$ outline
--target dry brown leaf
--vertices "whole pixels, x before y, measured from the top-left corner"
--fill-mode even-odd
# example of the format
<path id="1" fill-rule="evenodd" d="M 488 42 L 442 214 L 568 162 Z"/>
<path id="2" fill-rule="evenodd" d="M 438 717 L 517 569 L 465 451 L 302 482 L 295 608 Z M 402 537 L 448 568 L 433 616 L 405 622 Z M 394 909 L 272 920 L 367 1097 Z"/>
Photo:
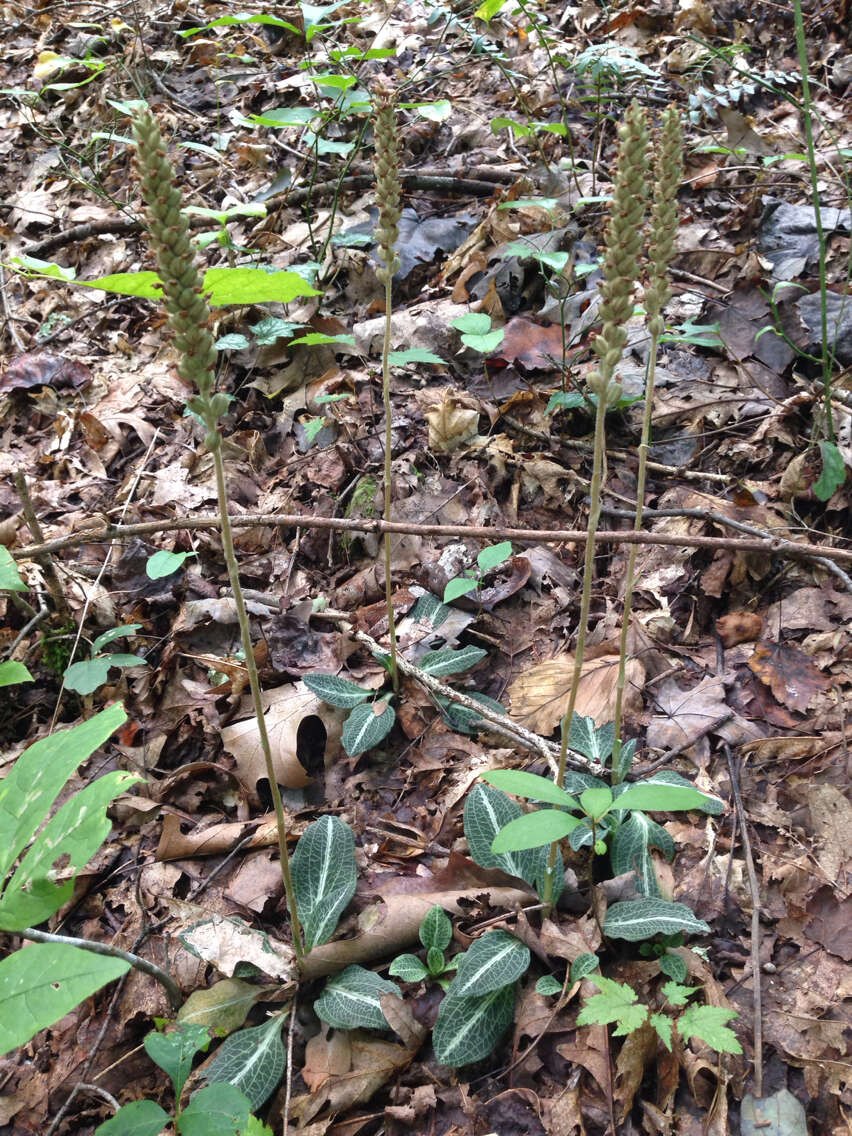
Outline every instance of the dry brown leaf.
<path id="1" fill-rule="evenodd" d="M 796 648 L 777 643 L 759 643 L 748 662 L 750 669 L 772 692 L 777 701 L 791 709 L 802 713 L 806 711 L 813 697 L 818 693 L 830 689 L 831 683 L 828 677 L 822 674 L 806 654 Z"/>
<path id="2" fill-rule="evenodd" d="M 264 693 L 264 704 L 267 709 L 266 723 L 277 780 L 280 785 L 292 789 L 304 787 L 312 781 L 297 755 L 299 728 L 308 717 L 319 717 L 326 731 L 326 763 L 339 753 L 341 731 L 345 713 L 326 704 L 301 683 Z M 258 804 L 257 782 L 268 777 L 266 765 L 260 742 L 256 719 L 251 717 L 221 730 L 224 747 L 236 759 L 235 773 L 253 804 Z"/>
<path id="3" fill-rule="evenodd" d="M 632 1109 L 635 1096 L 642 1082 L 646 1068 L 653 1062 L 658 1046 L 658 1038 L 655 1030 L 647 1019 L 642 1025 L 627 1036 L 618 1054 L 613 1089 L 615 1100 L 619 1107 L 617 1118 L 619 1124 L 623 1124 L 628 1112 Z"/>
<path id="4" fill-rule="evenodd" d="M 743 611 L 736 611 L 722 617 L 716 621 L 716 629 L 725 648 L 730 648 L 740 643 L 758 639 L 762 630 L 763 622 L 760 616 L 755 613 Z"/>
<path id="5" fill-rule="evenodd" d="M 302 1077 L 311 1092 L 315 1092 L 332 1076 L 338 1077 L 349 1072 L 352 1062 L 351 1048 L 348 1030 L 335 1030 L 331 1038 L 327 1037 L 328 1027 L 323 1023 L 322 1032 L 308 1040 L 305 1051 L 305 1061 L 302 1071 Z"/>
<path id="6" fill-rule="evenodd" d="M 574 655 L 563 655 L 533 667 L 517 678 L 509 689 L 511 716 L 531 730 L 546 736 L 551 734 L 567 711 L 574 665 Z M 615 700 L 619 661 L 617 655 L 603 655 L 583 662 L 575 709 L 575 713 L 593 718 L 598 727 L 615 718 Z M 641 710 L 645 670 L 638 658 L 627 661 L 624 710 L 627 714 Z"/>
<path id="7" fill-rule="evenodd" d="M 408 1049 L 416 1050 L 422 1043 L 428 1030 L 415 1019 L 410 1005 L 398 996 L 390 993 L 383 995 L 380 999 L 381 1010 L 389 1025 L 400 1038 Z"/>
<path id="8" fill-rule="evenodd" d="M 699 733 L 730 712 L 725 695 L 725 680 L 719 676 L 709 675 L 693 688 L 683 690 L 673 678 L 661 684 L 654 696 L 654 705 L 659 712 L 649 723 L 646 738 L 649 748 L 667 750 L 679 747 L 687 748 L 692 756 L 701 761 L 709 757 L 710 745 L 706 736 L 694 741 Z M 760 735 L 760 727 L 735 714 L 728 721 L 720 724 L 714 731 L 731 744 L 737 744 Z"/>
<path id="9" fill-rule="evenodd" d="M 441 401 L 424 414 L 429 426 L 429 448 L 434 452 L 449 452 L 460 447 L 475 437 L 478 433 L 479 409 L 463 405 L 466 400 L 448 387 L 441 394 Z"/>

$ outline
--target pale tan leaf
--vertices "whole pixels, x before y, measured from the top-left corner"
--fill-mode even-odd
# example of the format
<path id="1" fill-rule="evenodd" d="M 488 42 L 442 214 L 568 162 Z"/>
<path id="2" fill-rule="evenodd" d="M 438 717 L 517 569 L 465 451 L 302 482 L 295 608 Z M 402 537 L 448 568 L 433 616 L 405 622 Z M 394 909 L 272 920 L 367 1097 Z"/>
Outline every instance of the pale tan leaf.
<path id="1" fill-rule="evenodd" d="M 573 655 L 563 655 L 540 664 L 523 673 L 509 688 L 511 716 L 531 730 L 544 735 L 552 733 L 568 710 L 574 663 Z M 597 727 L 614 720 L 616 684 L 618 673 L 618 656 L 605 655 L 584 661 L 574 712 L 594 719 Z M 641 709 L 645 672 L 642 663 L 635 658 L 627 661 L 624 709 L 627 714 Z"/>

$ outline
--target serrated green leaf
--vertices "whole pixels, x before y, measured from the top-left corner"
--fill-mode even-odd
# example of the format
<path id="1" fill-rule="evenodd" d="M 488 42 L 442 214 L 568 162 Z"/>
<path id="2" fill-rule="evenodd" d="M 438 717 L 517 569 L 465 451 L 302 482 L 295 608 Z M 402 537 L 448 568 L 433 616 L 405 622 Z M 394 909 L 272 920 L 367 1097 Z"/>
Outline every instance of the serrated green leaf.
<path id="1" fill-rule="evenodd" d="M 422 981 L 430 976 L 429 970 L 417 956 L 410 954 L 403 954 L 394 959 L 391 963 L 389 969 L 389 974 L 394 977 L 399 977 L 403 982 L 414 983 Z"/>
<path id="2" fill-rule="evenodd" d="M 821 440 L 819 444 L 822 458 L 822 471 L 820 477 L 813 487 L 814 493 L 820 501 L 828 501 L 839 488 L 846 482 L 846 470 L 843 455 L 837 446 L 832 442 Z"/>
<path id="3" fill-rule="evenodd" d="M 528 969 L 530 958 L 529 949 L 513 936 L 504 931 L 497 930 L 488 932 L 473 942 L 460 961 L 456 975 L 451 987 L 452 997 L 471 997 L 485 994 L 515 982 Z"/>
<path id="4" fill-rule="evenodd" d="M 686 961 L 679 955 L 671 953 L 666 953 L 660 957 L 659 962 L 661 971 L 676 983 L 683 983 L 686 979 L 688 971 Z"/>
<path id="5" fill-rule="evenodd" d="M 694 1037 L 699 1038 L 716 1051 L 741 1055 L 743 1051 L 735 1033 L 724 1024 L 737 1016 L 736 1012 L 722 1007 L 702 1005 L 692 1005 L 686 1009 L 677 1022 L 677 1029 L 682 1038 L 687 1041 Z"/>
<path id="6" fill-rule="evenodd" d="M 349 680 L 330 674 L 311 673 L 303 676 L 303 682 L 308 689 L 330 705 L 340 708 L 353 708 L 359 705 L 372 696 L 375 692 L 360 687 Z"/>
<path id="7" fill-rule="evenodd" d="M 327 983 L 321 995 L 314 1004 L 314 1009 L 319 1018 L 335 1028 L 349 1029 L 362 1028 L 385 1029 L 389 1027 L 382 1011 L 380 1001 L 383 995 L 390 993 L 399 996 L 401 991 L 397 985 L 358 965 L 350 965 Z"/>
<path id="8" fill-rule="evenodd" d="M 393 727 L 396 716 L 394 709 L 388 701 L 380 701 L 356 706 L 348 716 L 342 730 L 342 743 L 348 755 L 354 757 L 370 749 L 384 739 Z"/>
<path id="9" fill-rule="evenodd" d="M 0 663 L 0 687 L 14 685 L 26 682 L 30 682 L 34 681 L 33 677 L 25 665 L 19 661 L 13 660 L 8 660 Z"/>
<path id="10" fill-rule="evenodd" d="M 327 815 L 310 825 L 300 839 L 291 861 L 291 873 L 296 901 L 307 951 L 328 941 L 334 933 L 340 915 L 354 895 L 357 884 L 357 870 L 354 851 L 354 837 L 349 826 L 337 817 Z"/>
<path id="11" fill-rule="evenodd" d="M 704 808 L 707 799 L 705 795 L 690 787 L 682 787 L 661 782 L 653 783 L 645 783 L 639 782 L 631 785 L 617 797 L 617 805 L 618 809 L 673 812 Z"/>
<path id="12" fill-rule="evenodd" d="M 681 931 L 699 934 L 709 933 L 710 927 L 703 921 L 697 918 L 686 905 L 655 898 L 618 902 L 608 909 L 603 929 L 605 935 L 611 938 L 621 938 L 631 941 L 638 941 L 659 933 L 672 934 Z"/>
<path id="13" fill-rule="evenodd" d="M 149 557 L 146 563 L 146 575 L 153 580 L 170 576 L 181 568 L 187 558 L 197 555 L 193 552 L 174 552 L 166 550 L 160 550 Z"/>
<path id="14" fill-rule="evenodd" d="M 567 813 L 552 809 L 542 809 L 535 812 L 522 815 L 502 828 L 492 843 L 491 850 L 496 854 L 528 850 L 548 845 L 567 836 L 581 823 L 579 819 Z"/>
<path id="15" fill-rule="evenodd" d="M 154 1031 L 145 1036 L 143 1045 L 148 1055 L 172 1080 L 175 1090 L 176 1097 L 180 1097 L 190 1072 L 195 1055 L 199 1052 L 208 1048 L 211 1038 L 207 1027 L 183 1023 L 179 1028 L 167 1034 Z"/>
<path id="16" fill-rule="evenodd" d="M 98 779 L 76 794 L 61 807 L 37 836 L 0 897 L 0 930 L 13 931 L 41 923 L 72 897 L 75 875 L 96 853 L 110 832 L 111 823 L 106 814 L 107 807 L 114 798 L 141 780 L 139 776 L 121 771 L 115 771 Z M 68 878 L 61 882 L 54 882 L 54 869 L 60 865 Z"/>
<path id="17" fill-rule="evenodd" d="M 606 1024 L 617 1023 L 616 1034 L 623 1035 L 630 1033 L 639 1028 L 648 1017 L 648 1008 L 643 1004 L 638 1004 L 638 995 L 629 985 L 617 983 L 598 974 L 589 979 L 598 986 L 601 992 L 588 999 L 577 1017 L 577 1025 Z"/>
<path id="18" fill-rule="evenodd" d="M 632 870 L 636 872 L 637 887 L 645 896 L 658 897 L 660 892 L 650 848 L 657 847 L 670 861 L 674 853 L 674 842 L 665 829 L 642 812 L 633 812 L 615 829 L 610 845 L 610 859 L 615 875 L 620 875 Z M 618 808 L 618 797 L 614 806 Z"/>
<path id="19" fill-rule="evenodd" d="M 599 968 L 599 958 L 593 953 L 587 952 L 578 956 L 571 965 L 570 972 L 570 980 L 572 984 L 579 981 L 591 974 Z"/>
<path id="20" fill-rule="evenodd" d="M 124 653 L 113 653 L 72 664 L 65 670 L 63 678 L 66 688 L 81 694 L 90 694 L 108 681 L 110 667 L 122 668 L 149 665 L 146 660 L 138 656 Z"/>
<path id="21" fill-rule="evenodd" d="M 158 1136 L 171 1118 L 154 1100 L 136 1100 L 122 1106 L 114 1116 L 100 1125 L 95 1131 L 95 1136 Z"/>
<path id="22" fill-rule="evenodd" d="M 63 944 L 39 943 L 23 947 L 0 961 L 0 1004 L 4 1008 L 0 1020 L 0 1057 L 26 1043 L 39 1031 L 52 1025 L 103 986 L 126 973 L 131 967 L 123 960 L 97 955 L 89 951 Z"/>
<path id="23" fill-rule="evenodd" d="M 505 792 L 524 798 L 568 807 L 576 811 L 577 805 L 575 798 L 560 788 L 549 779 L 523 771 L 513 770 L 494 770 L 481 774 L 484 780 Z"/>
<path id="24" fill-rule="evenodd" d="M 476 579 L 462 577 L 458 577 L 449 581 L 444 589 L 443 602 L 447 604 L 460 597 L 476 589 L 478 585 Z"/>
<path id="25" fill-rule="evenodd" d="M 95 752 L 127 718 L 121 704 L 114 704 L 89 720 L 40 740 L 27 748 L 16 761 L 8 774 L 0 783 L 0 882 L 10 867 L 30 841 L 48 813 L 62 787 L 77 767 Z"/>
<path id="26" fill-rule="evenodd" d="M 419 937 L 422 944 L 426 949 L 437 948 L 443 951 L 447 949 L 452 939 L 452 923 L 443 908 L 439 905 L 434 905 L 427 913 L 422 922 L 419 929 Z"/>
<path id="27" fill-rule="evenodd" d="M 437 1060 L 443 1065 L 458 1067 L 481 1059 L 490 1053 L 511 1024 L 514 1010 L 514 986 L 507 986 L 477 997 L 458 997 L 449 993 L 441 1003 L 433 1033 L 433 1043 Z"/>
<path id="28" fill-rule="evenodd" d="M 227 1037 L 204 1072 L 204 1076 L 209 1084 L 224 1082 L 237 1088 L 247 1096 L 254 1111 L 262 1106 L 278 1085 L 286 1066 L 286 1053 L 281 1037 L 281 1029 L 286 1016 L 279 1014 L 258 1026 L 240 1030 Z"/>
<path id="29" fill-rule="evenodd" d="M 495 545 L 482 549 L 477 556 L 477 563 L 480 570 L 484 573 L 501 565 L 512 557 L 512 545 L 510 541 L 504 541 Z"/>
<path id="30" fill-rule="evenodd" d="M 13 591 L 27 591 L 28 587 L 21 577 L 15 560 L 5 545 L 0 544 L 0 590 Z"/>
<path id="31" fill-rule="evenodd" d="M 662 989 L 665 996 L 672 1005 L 679 1006 L 686 1005 L 690 997 L 698 993 L 699 988 L 682 985 L 674 981 L 669 981 L 663 985 Z"/>
<path id="32" fill-rule="evenodd" d="M 649 1021 L 668 1050 L 671 1052 L 672 1046 L 672 1020 L 663 1014 L 651 1013 L 649 1016 Z"/>
<path id="33" fill-rule="evenodd" d="M 538 994 L 547 997 L 562 993 L 562 984 L 556 978 L 551 975 L 543 975 L 536 983 L 535 989 Z"/>
<path id="34" fill-rule="evenodd" d="M 427 673 L 437 677 L 441 677 L 462 672 L 468 670 L 479 662 L 487 653 L 484 649 L 468 646 L 457 650 L 449 649 L 427 652 L 420 661 L 420 667 Z"/>
<path id="35" fill-rule="evenodd" d="M 246 1096 L 232 1085 L 221 1083 L 206 1086 L 194 1094 L 180 1116 L 179 1129 L 181 1136 L 239 1136 L 250 1122 L 250 1105 Z"/>

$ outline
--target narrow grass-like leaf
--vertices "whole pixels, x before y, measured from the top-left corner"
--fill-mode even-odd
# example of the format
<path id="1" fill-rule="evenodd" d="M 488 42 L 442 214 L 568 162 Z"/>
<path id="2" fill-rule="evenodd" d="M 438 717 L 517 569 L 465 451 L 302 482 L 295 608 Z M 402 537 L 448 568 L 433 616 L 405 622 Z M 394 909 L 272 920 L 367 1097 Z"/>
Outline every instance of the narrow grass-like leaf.
<path id="1" fill-rule="evenodd" d="M 697 918 L 688 906 L 655 898 L 647 898 L 616 903 L 608 909 L 603 928 L 604 934 L 611 938 L 621 938 L 631 941 L 640 941 L 658 933 L 669 935 L 682 931 L 696 934 L 709 933 L 710 929 L 707 923 Z"/>
<path id="2" fill-rule="evenodd" d="M 374 692 L 360 687 L 349 680 L 334 675 L 318 673 L 303 675 L 303 682 L 308 689 L 330 705 L 340 708 L 353 708 L 359 705 L 372 696 Z"/>
<path id="3" fill-rule="evenodd" d="M 566 813 L 553 809 L 544 809 L 518 817 L 502 828 L 492 842 L 491 849 L 496 854 L 522 851 L 548 845 L 569 835 L 580 823 L 579 819 Z"/>
<path id="4" fill-rule="evenodd" d="M 462 1066 L 486 1057 L 492 1051 L 511 1024 L 514 1010 L 514 986 L 510 985 L 477 997 L 458 997 L 448 994 L 440 1005 L 433 1033 L 433 1043 L 437 1060 L 442 1064 L 454 1067 Z"/>
<path id="5" fill-rule="evenodd" d="M 457 973 L 451 987 L 452 997 L 468 997 L 485 994 L 515 982 L 529 968 L 530 954 L 529 949 L 515 937 L 500 929 L 488 932 L 473 942 L 460 961 Z"/>
<path id="6" fill-rule="evenodd" d="M 307 951 L 328 941 L 334 933 L 340 915 L 354 895 L 357 884 L 357 870 L 354 851 L 354 837 L 349 826 L 337 817 L 327 815 L 310 825 L 300 839 L 291 861 L 292 881 Z"/>
<path id="7" fill-rule="evenodd" d="M 42 943 L 23 947 L 0 961 L 0 1004 L 4 1008 L 0 1020 L 0 1057 L 24 1044 L 41 1030 L 53 1024 L 106 984 L 126 973 L 131 967 L 123 960 L 97 955 L 92 952 L 64 944 Z"/>
<path id="8" fill-rule="evenodd" d="M 531 773 L 515 770 L 493 770 L 482 774 L 484 780 L 504 791 L 523 798 L 564 806 L 576 810 L 578 802 L 570 794 L 561 789 L 551 780 Z"/>
<path id="9" fill-rule="evenodd" d="M 468 670 L 486 656 L 487 652 L 483 649 L 471 646 L 467 646 L 458 650 L 446 649 L 429 652 L 423 656 L 420 662 L 420 668 L 427 673 L 437 677 L 441 677 L 462 672 Z"/>
<path id="10" fill-rule="evenodd" d="M 362 1028 L 385 1029 L 389 1028 L 380 1005 L 382 995 L 389 994 L 400 995 L 399 987 L 394 983 L 383 979 L 378 975 L 358 965 L 350 965 L 327 983 L 321 995 L 314 1003 L 314 1009 L 319 1018 L 335 1028 L 349 1029 Z"/>
<path id="11" fill-rule="evenodd" d="M 279 1014 L 258 1026 L 240 1030 L 227 1037 L 204 1072 L 204 1076 L 208 1083 L 224 1082 L 233 1085 L 246 1095 L 255 1111 L 261 1107 L 276 1088 L 284 1072 L 286 1064 L 286 1053 L 281 1037 L 281 1029 L 286 1017 Z"/>
<path id="12" fill-rule="evenodd" d="M 373 702 L 366 705 L 362 704 L 355 707 L 347 718 L 342 731 L 342 743 L 348 755 L 354 757 L 372 748 L 385 738 L 392 728 L 396 717 L 395 711 L 389 702 Z"/>

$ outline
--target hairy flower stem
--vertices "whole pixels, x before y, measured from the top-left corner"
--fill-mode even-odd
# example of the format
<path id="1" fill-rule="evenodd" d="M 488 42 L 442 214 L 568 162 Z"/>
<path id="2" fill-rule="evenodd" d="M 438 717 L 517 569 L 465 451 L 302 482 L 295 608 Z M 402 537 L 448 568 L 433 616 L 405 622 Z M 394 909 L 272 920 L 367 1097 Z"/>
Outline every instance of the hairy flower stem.
<path id="1" fill-rule="evenodd" d="M 634 529 L 640 531 L 642 524 L 648 455 L 650 447 L 656 364 L 660 338 L 664 330 L 662 311 L 670 296 L 667 272 L 674 253 L 678 221 L 677 206 L 677 192 L 682 174 L 682 132 L 679 112 L 673 105 L 665 112 L 662 129 L 656 149 L 654 193 L 651 214 L 649 262 L 650 271 L 645 303 L 649 323 L 650 345 L 645 394 L 645 400 L 638 459 Z M 615 709 L 615 738 L 612 759 L 612 780 L 615 785 L 623 780 L 620 759 L 622 744 L 623 699 L 626 682 L 628 636 L 638 548 L 634 544 L 629 551 L 625 585 Z"/>
<path id="2" fill-rule="evenodd" d="M 385 290 L 385 321 L 382 356 L 383 397 L 385 418 L 384 489 L 384 520 L 391 522 L 392 490 L 392 411 L 390 395 L 390 355 L 392 324 L 392 279 L 399 266 L 396 248 L 399 232 L 401 185 L 399 170 L 399 144 L 393 95 L 386 88 L 378 88 L 375 99 L 376 195 L 379 209 L 379 222 L 377 231 L 379 254 L 384 266 L 376 273 Z M 394 612 L 392 598 L 391 557 L 391 534 L 384 533 L 385 590 L 390 648 L 390 671 L 394 689 L 398 690 L 399 676 Z"/>
<path id="3" fill-rule="evenodd" d="M 643 111 L 633 102 L 618 133 L 620 142 L 611 216 L 605 237 L 606 251 L 601 289 L 603 300 L 601 308 L 602 330 L 593 343 L 593 349 L 599 357 L 598 368 L 588 376 L 588 386 L 597 399 L 589 513 L 582 592 L 569 702 L 562 725 L 557 784 L 562 787 L 566 768 L 569 734 L 581 677 L 590 606 L 595 554 L 595 539 L 601 511 L 600 497 L 605 475 L 605 418 L 608 407 L 616 404 L 621 394 L 621 385 L 613 379 L 627 340 L 626 324 L 633 312 L 633 291 L 638 274 L 645 206 L 648 133 Z M 558 842 L 552 842 L 541 897 L 543 903 L 549 906 L 552 901 Z"/>
<path id="4" fill-rule="evenodd" d="M 227 396 L 214 392 L 216 351 L 209 328 L 210 308 L 202 292 L 202 279 L 198 270 L 185 216 L 181 212 L 182 196 L 172 166 L 167 160 L 156 118 L 147 110 L 137 116 L 133 127 L 137 145 L 137 167 L 147 214 L 149 239 L 156 254 L 169 322 L 179 354 L 178 373 L 198 390 L 186 405 L 205 423 L 207 447 L 213 457 L 223 551 L 236 607 L 254 711 L 276 816 L 282 878 L 290 914 L 295 956 L 299 963 L 305 958 L 304 942 L 291 876 L 286 824 L 266 726 L 260 682 L 252 646 L 250 625 L 241 586 L 228 509 L 228 496 L 218 421 L 228 408 Z"/>

